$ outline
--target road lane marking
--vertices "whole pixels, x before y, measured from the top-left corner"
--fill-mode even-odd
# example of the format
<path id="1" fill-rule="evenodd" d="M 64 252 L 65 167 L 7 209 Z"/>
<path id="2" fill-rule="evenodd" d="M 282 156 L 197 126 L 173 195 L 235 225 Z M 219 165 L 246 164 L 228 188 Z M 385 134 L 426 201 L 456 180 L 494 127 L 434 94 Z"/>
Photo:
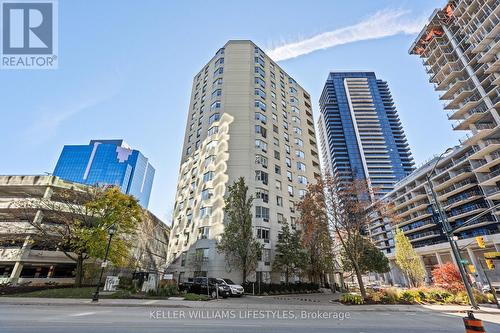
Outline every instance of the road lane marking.
<path id="1" fill-rule="evenodd" d="M 142 304 L 153 304 L 158 302 L 158 300 L 149 300 L 151 301 L 147 301 Z"/>
<path id="2" fill-rule="evenodd" d="M 75 317 L 86 316 L 96 314 L 96 312 L 84 312 L 82 313 L 71 314 L 68 316 Z"/>

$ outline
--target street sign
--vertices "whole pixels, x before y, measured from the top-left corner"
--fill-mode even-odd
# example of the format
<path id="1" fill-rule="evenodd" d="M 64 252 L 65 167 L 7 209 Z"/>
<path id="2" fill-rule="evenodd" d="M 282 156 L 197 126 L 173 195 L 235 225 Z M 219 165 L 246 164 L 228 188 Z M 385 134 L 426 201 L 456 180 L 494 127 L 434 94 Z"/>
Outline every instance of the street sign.
<path id="1" fill-rule="evenodd" d="M 173 274 L 165 274 L 164 279 L 167 280 L 172 280 L 173 278 Z"/>
<path id="2" fill-rule="evenodd" d="M 487 259 L 500 260 L 500 252 L 485 252 L 484 255 L 485 258 Z"/>
<path id="3" fill-rule="evenodd" d="M 460 262 L 461 264 L 465 265 L 469 264 L 469 261 L 466 259 L 461 259 Z"/>

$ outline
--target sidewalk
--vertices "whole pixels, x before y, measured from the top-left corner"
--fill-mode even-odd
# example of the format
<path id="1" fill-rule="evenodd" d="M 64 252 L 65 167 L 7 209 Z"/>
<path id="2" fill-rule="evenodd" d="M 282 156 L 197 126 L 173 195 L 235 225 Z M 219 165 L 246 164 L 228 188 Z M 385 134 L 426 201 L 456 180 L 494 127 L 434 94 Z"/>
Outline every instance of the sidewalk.
<path id="1" fill-rule="evenodd" d="M 46 298 L 3 297 L 0 297 L 0 305 L 26 305 L 49 306 L 92 306 L 113 307 L 178 308 L 218 308 L 259 309 L 263 310 L 282 309 L 302 309 L 332 311 L 343 311 L 360 312 L 364 311 L 381 312 L 421 312 L 464 313 L 472 308 L 467 306 L 451 305 L 345 305 L 335 302 L 327 305 L 314 303 L 306 304 L 268 303 L 265 299 L 261 298 L 257 301 L 257 296 L 247 296 L 240 300 L 249 299 L 250 303 L 237 302 L 233 299 L 205 301 L 185 301 L 180 298 L 174 298 L 162 300 L 120 299 L 101 299 L 98 303 L 94 303 L 89 299 Z M 482 313 L 500 315 L 500 310 L 492 305 L 483 305 L 480 310 L 474 311 L 476 313 Z"/>

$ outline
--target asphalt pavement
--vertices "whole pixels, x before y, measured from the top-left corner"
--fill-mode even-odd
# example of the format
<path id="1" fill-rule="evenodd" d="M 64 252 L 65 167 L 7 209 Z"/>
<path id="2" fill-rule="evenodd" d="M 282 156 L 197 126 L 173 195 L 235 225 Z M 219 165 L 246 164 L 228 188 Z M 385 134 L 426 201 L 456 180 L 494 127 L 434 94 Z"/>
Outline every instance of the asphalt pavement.
<path id="1" fill-rule="evenodd" d="M 264 298 L 253 297 L 205 302 L 171 301 L 171 306 L 166 305 L 160 306 L 153 301 L 143 301 L 148 303 L 131 306 L 125 304 L 109 306 L 102 303 L 98 305 L 75 303 L 52 305 L 43 304 L 33 305 L 10 303 L 4 299 L 0 303 L 0 333 L 49 333 L 118 332 L 123 333 L 134 332 L 215 332 L 219 333 L 232 332 L 244 333 L 269 332 L 285 333 L 302 332 L 340 332 L 373 333 L 402 332 L 406 333 L 435 332 L 464 332 L 462 313 L 439 311 L 418 307 L 368 307 L 354 307 L 331 303 L 321 304 L 326 300 L 320 297 L 308 299 L 299 297 L 293 299 L 268 297 Z M 500 332 L 500 314 L 491 312 L 477 314 L 484 322 L 487 332 Z"/>

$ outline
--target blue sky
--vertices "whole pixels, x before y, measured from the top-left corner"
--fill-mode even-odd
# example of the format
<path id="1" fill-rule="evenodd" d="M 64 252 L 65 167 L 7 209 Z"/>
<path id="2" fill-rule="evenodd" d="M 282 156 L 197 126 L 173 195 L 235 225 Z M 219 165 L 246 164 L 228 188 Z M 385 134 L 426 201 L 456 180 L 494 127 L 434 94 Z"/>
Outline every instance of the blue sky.
<path id="1" fill-rule="evenodd" d="M 436 7 L 444 5 L 444 1 L 422 0 L 294 1 L 173 1 L 151 0 L 137 1 L 59 0 L 59 70 L 0 71 L 1 152 L 0 174 L 38 174 L 52 172 L 63 144 L 86 144 L 91 139 L 122 138 L 149 158 L 157 171 L 149 208 L 161 218 L 166 219 L 172 209 L 191 87 L 192 78 L 228 39 L 250 39 L 279 58 L 296 57 L 280 61 L 280 65 L 310 93 L 314 102 L 314 113 L 318 116 L 318 99 L 329 70 L 374 70 L 378 77 L 388 81 L 417 164 L 455 144 L 464 133 L 453 132 L 437 94 L 433 90 L 419 58 L 408 55 L 408 49 L 415 37 L 415 25 L 420 26 Z M 330 47 L 318 50 L 321 45 Z"/>

